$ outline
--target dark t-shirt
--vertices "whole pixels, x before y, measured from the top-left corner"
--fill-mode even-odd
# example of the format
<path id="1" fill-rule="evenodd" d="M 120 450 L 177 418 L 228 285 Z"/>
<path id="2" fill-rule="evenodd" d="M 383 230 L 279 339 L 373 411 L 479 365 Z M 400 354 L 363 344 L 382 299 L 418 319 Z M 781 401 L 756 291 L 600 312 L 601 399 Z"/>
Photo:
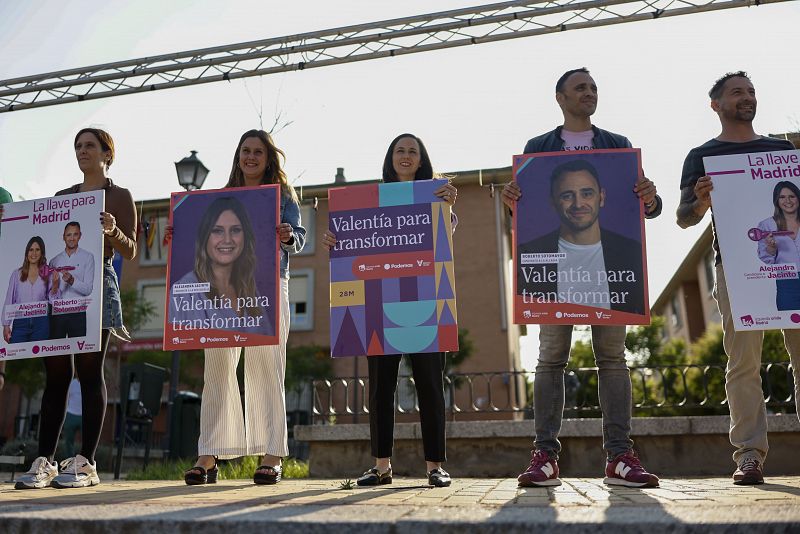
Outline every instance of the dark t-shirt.
<path id="1" fill-rule="evenodd" d="M 706 174 L 703 162 L 704 157 L 724 155 L 742 154 L 784 150 L 795 150 L 794 146 L 790 141 L 762 136 L 756 140 L 744 142 L 726 142 L 712 139 L 700 146 L 692 149 L 688 154 L 685 160 L 681 180 L 681 190 L 694 187 L 698 179 Z M 713 246 L 715 253 L 715 263 L 720 264 L 722 260 L 717 239 L 712 210 L 712 227 L 714 231 Z M 694 202 L 696 198 L 693 191 L 688 195 L 682 195 L 681 202 Z"/>

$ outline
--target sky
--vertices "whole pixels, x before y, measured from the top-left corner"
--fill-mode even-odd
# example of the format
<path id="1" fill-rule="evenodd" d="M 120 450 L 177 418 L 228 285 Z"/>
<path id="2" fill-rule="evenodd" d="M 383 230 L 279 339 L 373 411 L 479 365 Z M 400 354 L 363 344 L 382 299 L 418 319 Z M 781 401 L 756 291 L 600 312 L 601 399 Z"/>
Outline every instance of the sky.
<path id="1" fill-rule="evenodd" d="M 664 202 L 664 215 L 647 223 L 649 286 L 651 301 L 659 294 L 706 224 L 684 231 L 675 225 L 681 167 L 687 151 L 719 133 L 719 121 L 709 107 L 707 92 L 714 80 L 727 71 L 744 70 L 750 72 L 760 100 L 754 128 L 762 134 L 800 130 L 800 105 L 797 100 L 800 1 L 788 2 L 580 30 L 267 76 L 0 114 L 0 184 L 17 197 L 41 198 L 81 180 L 71 145 L 75 132 L 88 124 L 109 129 L 117 145 L 117 156 L 109 174 L 138 200 L 167 197 L 177 186 L 174 163 L 194 150 L 210 171 L 205 188 L 224 186 L 237 140 L 243 131 L 259 126 L 259 110 L 266 128 L 279 112 L 285 127 L 275 135 L 276 144 L 287 153 L 286 171 L 294 186 L 332 182 L 337 167 L 344 167 L 348 181 L 377 179 L 387 144 L 399 133 L 409 131 L 423 138 L 438 172 L 507 167 L 528 139 L 560 124 L 562 117 L 554 98 L 554 82 L 566 69 L 588 66 L 599 88 L 599 104 L 593 123 L 626 136 L 642 150 L 644 171 L 656 184 Z M 90 2 L 85 0 L 16 2 L 0 0 L 0 80 L 145 56 L 234 43 L 476 5 L 475 0 L 404 1 L 350 0 L 265 1 L 153 0 Z M 523 360 L 535 357 L 535 343 L 528 339 L 523 346 Z"/>

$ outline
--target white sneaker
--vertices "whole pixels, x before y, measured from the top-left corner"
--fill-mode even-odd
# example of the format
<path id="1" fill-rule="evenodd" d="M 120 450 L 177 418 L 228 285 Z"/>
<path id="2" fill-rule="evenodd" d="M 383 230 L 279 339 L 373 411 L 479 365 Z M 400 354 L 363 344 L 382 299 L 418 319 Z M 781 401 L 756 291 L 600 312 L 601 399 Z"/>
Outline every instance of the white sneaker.
<path id="1" fill-rule="evenodd" d="M 80 455 L 63 460 L 60 465 L 61 469 L 61 473 L 51 481 L 54 488 L 70 488 L 94 486 L 99 484 L 100 482 L 96 469 L 96 464 L 89 462 L 87 458 L 79 454 Z"/>
<path id="2" fill-rule="evenodd" d="M 47 458 L 43 457 L 39 457 L 34 460 L 30 469 L 16 480 L 15 489 L 38 489 L 50 486 L 55 477 L 59 474 L 57 464 L 49 462 Z"/>

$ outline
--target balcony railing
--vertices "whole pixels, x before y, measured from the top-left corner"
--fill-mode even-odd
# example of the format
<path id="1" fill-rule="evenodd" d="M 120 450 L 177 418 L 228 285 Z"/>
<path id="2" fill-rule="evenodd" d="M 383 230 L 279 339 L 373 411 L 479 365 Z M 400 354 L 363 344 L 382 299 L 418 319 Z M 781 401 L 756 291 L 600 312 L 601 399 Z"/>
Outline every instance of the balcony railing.
<path id="1" fill-rule="evenodd" d="M 666 365 L 630 368 L 632 387 L 634 415 L 695 415 L 728 413 L 724 385 L 725 365 Z M 531 415 L 533 407 L 533 383 L 535 372 L 519 371 L 455 373 L 445 375 L 445 393 L 449 418 L 455 420 L 470 414 L 509 414 L 518 413 Z M 368 380 L 360 377 L 345 377 L 333 379 L 316 379 L 311 382 L 313 394 L 313 421 L 321 424 L 338 416 L 347 416 L 357 422 L 365 422 L 368 414 Z M 597 367 L 567 369 L 565 373 L 565 415 L 575 417 L 590 417 L 600 414 L 597 386 Z M 789 362 L 763 364 L 761 371 L 762 386 L 767 406 L 771 411 L 795 411 L 793 369 Z M 395 402 L 397 414 L 418 413 L 418 404 L 412 376 L 400 375 Z"/>

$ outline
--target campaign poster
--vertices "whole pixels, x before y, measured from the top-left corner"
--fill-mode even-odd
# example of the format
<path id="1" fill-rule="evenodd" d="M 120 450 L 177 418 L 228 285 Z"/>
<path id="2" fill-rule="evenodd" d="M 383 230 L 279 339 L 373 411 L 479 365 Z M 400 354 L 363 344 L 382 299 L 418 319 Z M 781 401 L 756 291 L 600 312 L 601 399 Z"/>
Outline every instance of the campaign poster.
<path id="1" fill-rule="evenodd" d="M 712 201 L 715 230 L 723 260 L 722 264 L 733 316 L 735 330 L 791 329 L 800 327 L 800 231 L 800 150 L 781 151 L 709 157 L 704 158 L 705 171 L 713 180 Z"/>
<path id="2" fill-rule="evenodd" d="M 102 318 L 103 282 L 103 234 L 99 215 L 104 209 L 104 194 L 103 190 L 12 203 L 3 205 L 3 217 L 0 229 L 0 248 L 3 252 L 3 260 L 0 264 L 0 287 L 6 288 L 2 315 L 3 335 L 0 344 L 0 358 L 8 360 L 99 351 Z"/>
<path id="3" fill-rule="evenodd" d="M 171 223 L 173 231 L 168 257 L 167 281 L 168 285 L 163 350 L 174 350 L 265 345 L 279 344 L 279 244 L 277 229 L 280 219 L 280 187 L 276 185 L 229 189 L 172 193 L 171 198 Z"/>
<path id="4" fill-rule="evenodd" d="M 650 324 L 648 297 L 643 203 L 632 190 L 641 175 L 640 151 L 636 149 L 576 151 L 520 155 L 514 157 L 513 174 L 522 192 L 513 215 L 515 280 L 514 315 L 516 324 L 543 324 L 626 325 Z"/>
<path id="5" fill-rule="evenodd" d="M 450 206 L 433 193 L 445 182 L 441 180 L 420 181 L 342 187 L 329 189 L 329 229 L 336 235 L 337 244 L 330 252 L 330 320 L 331 352 L 333 357 L 458 351 L 458 334 Z"/>

